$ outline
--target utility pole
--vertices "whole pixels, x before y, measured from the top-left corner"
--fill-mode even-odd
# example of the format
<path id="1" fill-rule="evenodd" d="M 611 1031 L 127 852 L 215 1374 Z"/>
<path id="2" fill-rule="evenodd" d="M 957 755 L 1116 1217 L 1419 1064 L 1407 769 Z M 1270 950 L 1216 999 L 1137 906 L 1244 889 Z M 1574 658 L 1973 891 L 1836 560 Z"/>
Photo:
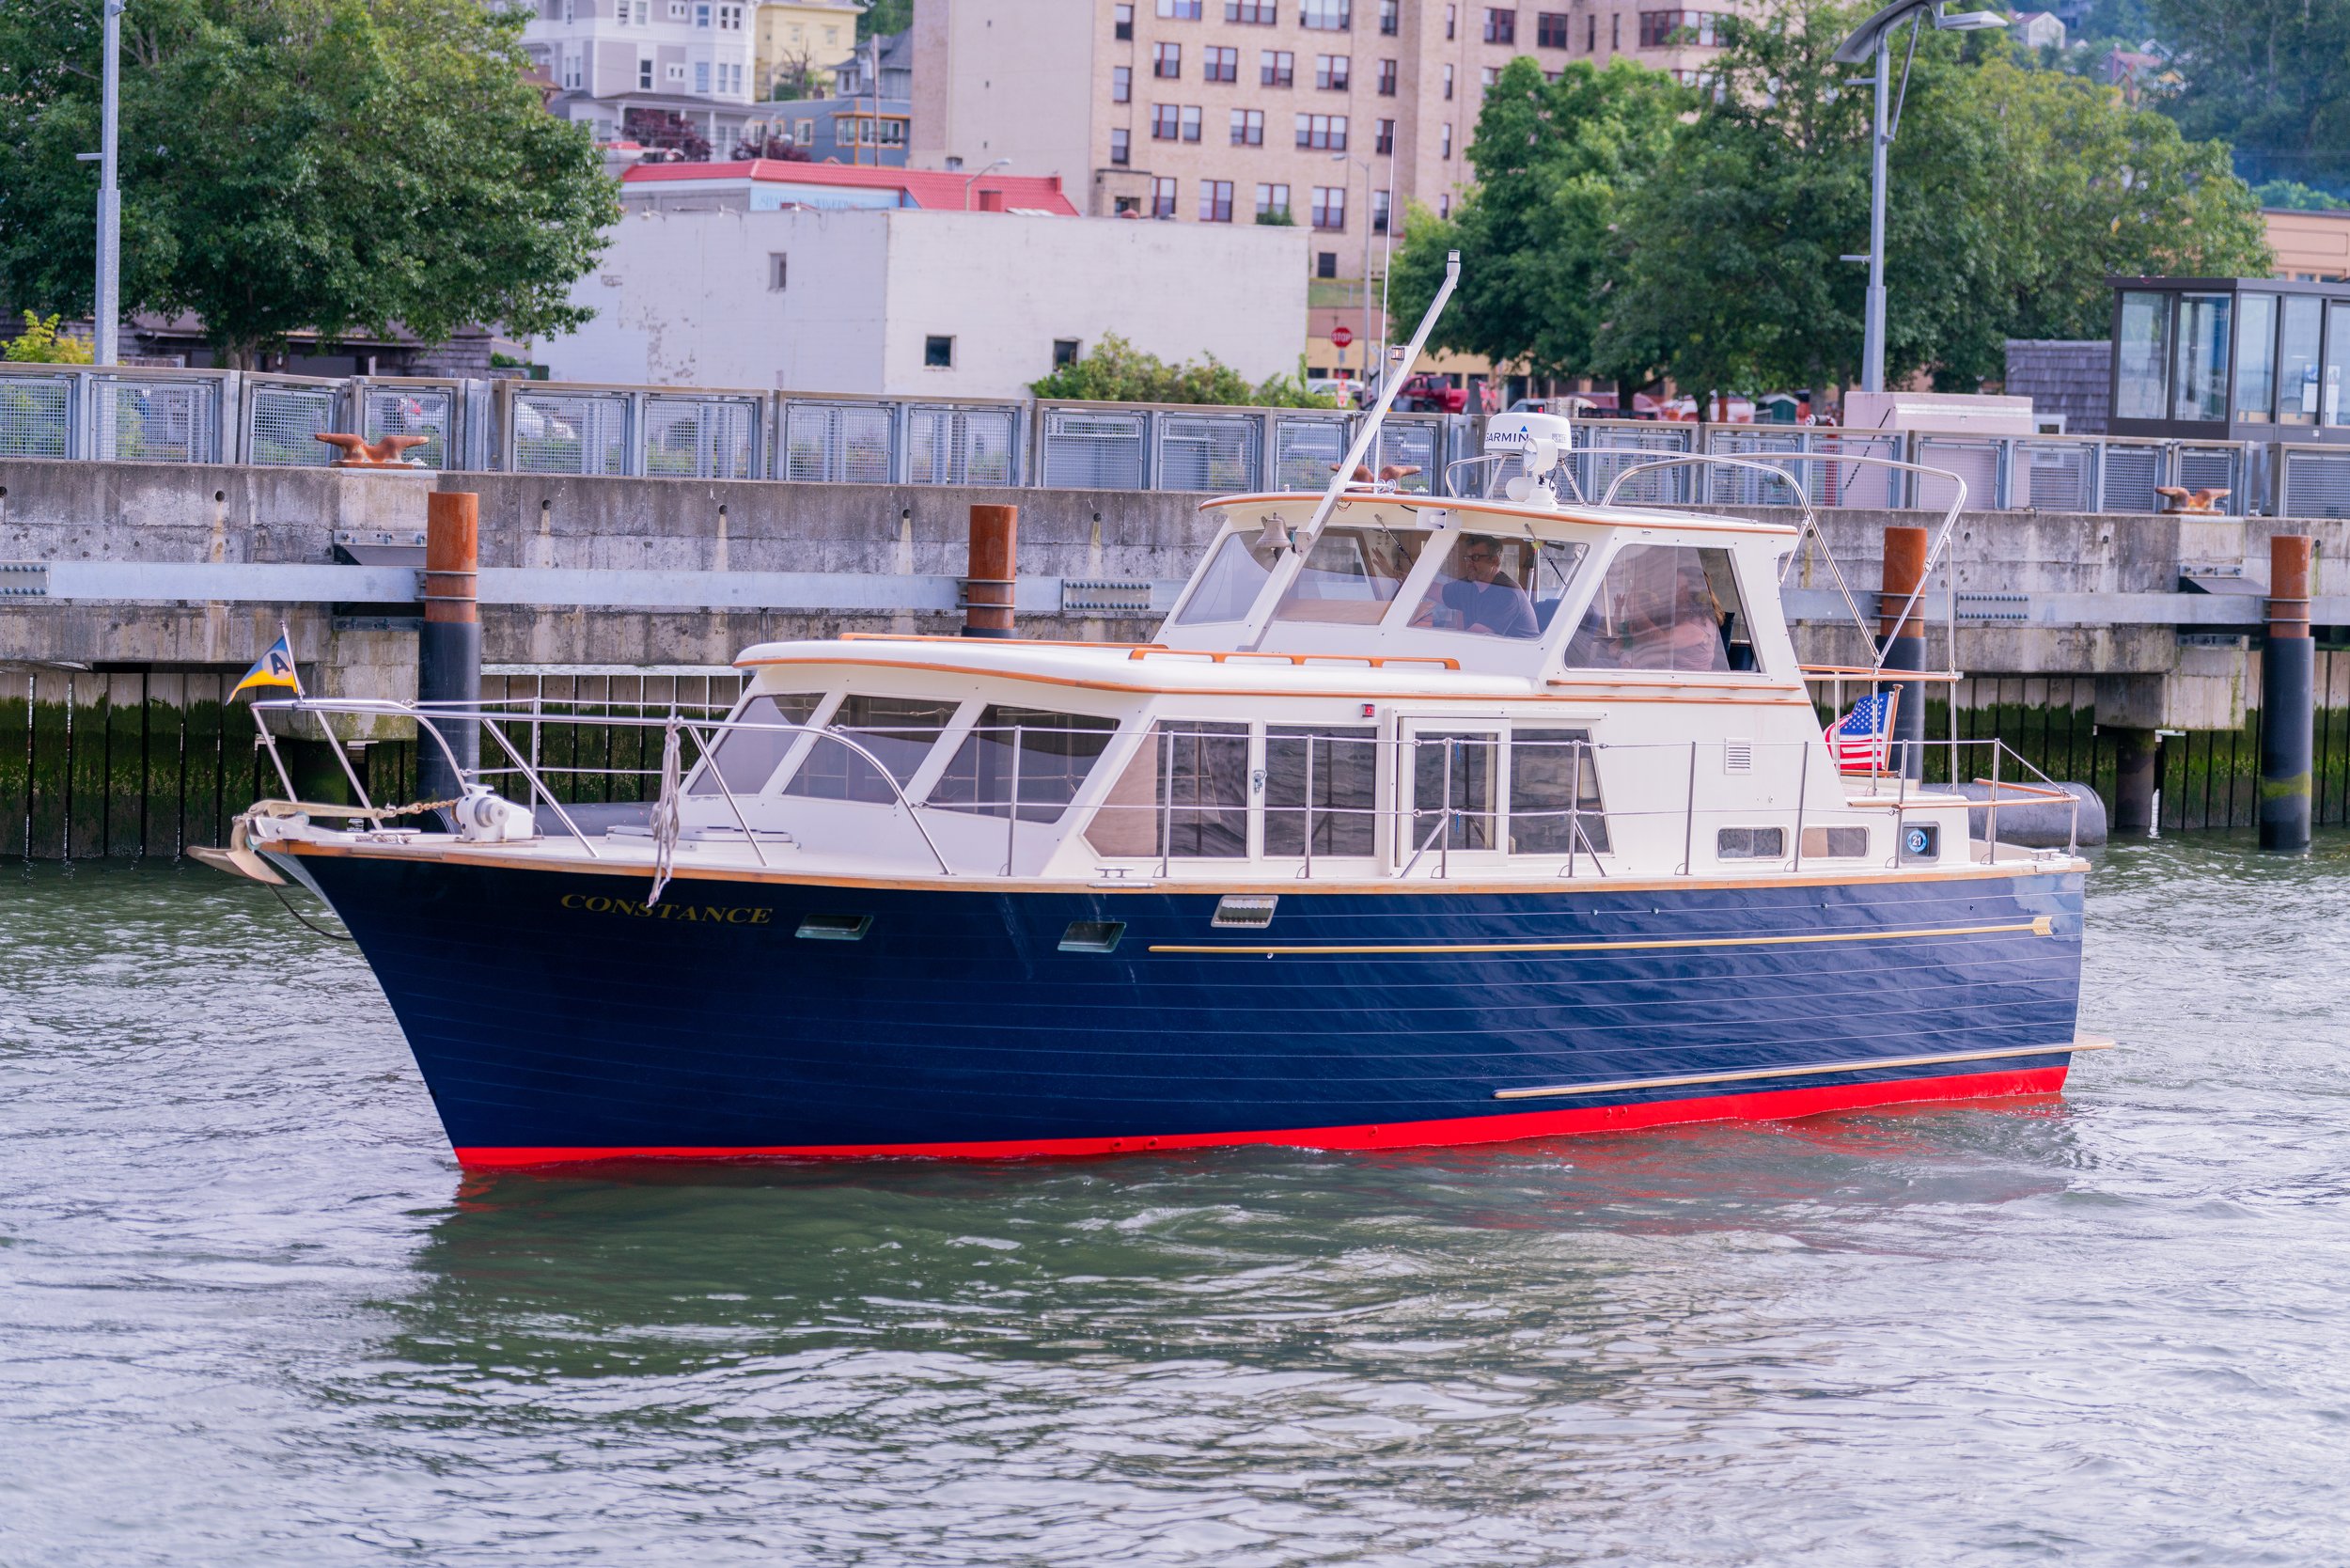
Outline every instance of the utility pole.
<path id="1" fill-rule="evenodd" d="M 119 72 L 119 27 L 124 0 L 103 0 L 103 23 L 102 179 L 98 211 L 93 360 L 99 367 L 118 364 L 119 227 L 119 195 L 118 183 L 118 148 Z"/>
<path id="2" fill-rule="evenodd" d="M 1885 237 L 1888 146 L 1889 55 L 1888 29 L 1878 32 L 1874 55 L 1869 276 L 1865 299 L 1862 391 L 1884 391 L 1887 296 L 1885 275 Z"/>

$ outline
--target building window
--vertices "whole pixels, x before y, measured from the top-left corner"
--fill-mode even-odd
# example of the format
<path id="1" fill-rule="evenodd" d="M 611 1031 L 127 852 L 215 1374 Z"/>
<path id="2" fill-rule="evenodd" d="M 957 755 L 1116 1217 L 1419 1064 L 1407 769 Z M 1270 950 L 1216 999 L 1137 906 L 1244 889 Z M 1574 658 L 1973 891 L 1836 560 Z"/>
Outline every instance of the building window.
<path id="1" fill-rule="evenodd" d="M 953 365 L 954 338 L 950 336 L 941 336 L 932 335 L 925 337 L 924 362 L 925 368 L 951 368 Z"/>
<path id="2" fill-rule="evenodd" d="M 697 29 L 708 30 L 712 27 L 713 7 L 705 0 L 701 0 L 694 6 L 694 24 Z"/>
<path id="3" fill-rule="evenodd" d="M 1202 0 L 1157 0 L 1156 13 L 1159 17 L 1179 20 L 1200 20 L 1202 15 Z"/>
<path id="4" fill-rule="evenodd" d="M 1440 159 L 1450 159 L 1452 151 L 1452 124 L 1445 121 L 1440 128 Z"/>
<path id="5" fill-rule="evenodd" d="M 1318 253 L 1316 263 L 1316 276 L 1324 279 L 1334 279 L 1337 275 L 1337 253 L 1324 251 Z"/>
<path id="6" fill-rule="evenodd" d="M 570 51 L 565 55 L 562 71 L 562 86 L 570 90 L 579 90 L 583 84 L 583 68 L 579 54 L 575 51 Z"/>
<path id="7" fill-rule="evenodd" d="M 1273 0 L 1226 0 L 1225 16 L 1228 23 L 1266 25 L 1276 25 L 1277 7 Z"/>
<path id="8" fill-rule="evenodd" d="M 1117 103 L 1128 103 L 1131 100 L 1132 68 L 1119 66 L 1112 69 L 1112 101 Z"/>
<path id="9" fill-rule="evenodd" d="M 1209 47 L 1204 52 L 1203 79 L 1209 82 L 1236 83 L 1239 49 L 1228 47 Z"/>
<path id="10" fill-rule="evenodd" d="M 1130 215 L 1139 215 L 1143 205 L 1140 197 L 1127 196 L 1114 196 L 1114 214 L 1121 218 Z"/>
<path id="11" fill-rule="evenodd" d="M 1492 89 L 1497 83 L 1498 68 L 1485 67 L 1480 71 L 1480 97 L 1489 96 Z"/>
<path id="12" fill-rule="evenodd" d="M 1261 51 L 1261 86 L 1271 87 L 1289 87 L 1293 85 L 1294 66 L 1294 54 L 1288 51 Z"/>
<path id="13" fill-rule="evenodd" d="M 1388 233 L 1390 207 L 1390 193 L 1381 190 L 1371 193 L 1371 229 L 1373 233 L 1383 234 Z"/>
<path id="14" fill-rule="evenodd" d="M 1199 222 L 1230 223 L 1233 215 L 1233 183 L 1226 180 L 1204 180 L 1200 182 Z"/>
<path id="15" fill-rule="evenodd" d="M 1448 102 L 1452 101 L 1454 94 L 1454 66 L 1447 65 L 1442 68 L 1441 87 L 1441 97 Z"/>
<path id="16" fill-rule="evenodd" d="M 1376 91 L 1378 95 L 1392 97 L 1397 95 L 1398 75 L 1398 61 L 1391 59 L 1384 59 L 1378 62 L 1376 80 Z"/>
<path id="17" fill-rule="evenodd" d="M 1175 216 L 1178 193 L 1177 180 L 1172 178 L 1154 178 L 1152 181 L 1152 216 L 1155 218 L 1171 218 Z"/>
<path id="18" fill-rule="evenodd" d="M 1639 12 L 1639 47 L 1645 49 L 1666 47 L 1675 43 L 1712 47 L 1718 45 L 1717 24 L 1720 13 L 1690 10 L 1668 10 Z"/>
<path id="19" fill-rule="evenodd" d="M 1318 89 L 1342 91 L 1348 90 L 1352 57 L 1345 55 L 1316 55 L 1316 85 Z"/>
<path id="20" fill-rule="evenodd" d="M 1611 53 L 1621 53 L 1622 14 L 1618 13 L 1611 16 Z"/>
<path id="21" fill-rule="evenodd" d="M 1448 4 L 1445 8 L 1444 36 L 1448 41 L 1456 39 L 1457 24 L 1457 5 Z"/>
<path id="22" fill-rule="evenodd" d="M 1537 41 L 1538 47 L 1566 50 L 1570 48 L 1569 24 L 1571 19 L 1567 13 L 1538 13 Z"/>
<path id="23" fill-rule="evenodd" d="M 1313 187 L 1310 212 L 1312 227 L 1318 230 L 1341 231 L 1345 226 L 1346 189 L 1342 187 Z"/>
<path id="24" fill-rule="evenodd" d="M 783 253 L 770 253 L 769 258 L 769 278 L 768 287 L 771 291 L 782 291 L 786 289 L 788 276 L 787 255 Z"/>
<path id="25" fill-rule="evenodd" d="M 1079 339 L 1054 339 L 1052 347 L 1052 364 L 1056 368 L 1075 365 L 1080 358 L 1081 343 Z"/>
<path id="26" fill-rule="evenodd" d="M 1162 79 L 1181 79 L 1181 44 L 1161 41 L 1153 46 L 1153 76 Z"/>
<path id="27" fill-rule="evenodd" d="M 741 31 L 744 24 L 744 7 L 736 4 L 723 4 L 718 7 L 718 26 L 720 30 Z"/>
<path id="28" fill-rule="evenodd" d="M 637 87 L 641 90 L 649 91 L 653 89 L 655 85 L 655 62 L 650 58 L 640 57 L 637 68 Z"/>
<path id="29" fill-rule="evenodd" d="M 1290 186 L 1285 183 L 1261 183 L 1256 186 L 1256 214 L 1261 220 L 1271 220 L 1277 216 L 1286 220 L 1290 212 Z"/>
<path id="30" fill-rule="evenodd" d="M 1449 220 L 1450 209 L 1450 199 L 1449 193 L 1440 195 L 1439 202 L 1439 219 Z"/>
<path id="31" fill-rule="evenodd" d="M 1120 41 L 1131 41 L 1133 38 L 1135 11 L 1131 4 L 1119 4 L 1114 7 L 1114 39 Z"/>
<path id="32" fill-rule="evenodd" d="M 1300 25 L 1310 30 L 1347 30 L 1351 28 L 1351 0 L 1300 0 Z"/>
<path id="33" fill-rule="evenodd" d="M 711 63 L 706 61 L 694 62 L 694 91 L 697 94 L 708 94 L 711 90 Z"/>
<path id="34" fill-rule="evenodd" d="M 1153 140 L 1173 141 L 1180 139 L 1180 107 L 1169 104 L 1154 104 L 1152 108 L 1152 135 Z"/>
<path id="35" fill-rule="evenodd" d="M 1595 15 L 1587 15 L 1586 42 L 1585 46 L 1587 55 L 1595 53 L 1595 33 L 1596 20 Z"/>
<path id="36" fill-rule="evenodd" d="M 1381 119 L 1376 122 L 1374 154 L 1382 156 L 1391 156 L 1394 150 L 1394 135 L 1396 121 L 1392 119 Z"/>
<path id="37" fill-rule="evenodd" d="M 673 61 L 666 65 L 666 78 L 670 83 L 682 84 L 686 78 L 686 68 L 682 62 Z"/>
<path id="38" fill-rule="evenodd" d="M 1124 166 L 1130 163 L 1130 131 L 1124 128 L 1115 128 L 1109 133 L 1109 161 L 1112 165 Z"/>
<path id="39" fill-rule="evenodd" d="M 1516 13 L 1513 9 L 1488 8 L 1484 13 L 1482 40 L 1489 44 L 1514 44 Z"/>
<path id="40" fill-rule="evenodd" d="M 1347 116 L 1299 115 L 1294 117 L 1295 146 L 1302 149 L 1344 151 L 1347 145 Z"/>
<path id="41" fill-rule="evenodd" d="M 1181 140 L 1196 144 L 1201 140 L 1202 120 L 1202 109 L 1198 106 L 1183 106 L 1181 118 L 1182 132 Z"/>
<path id="42" fill-rule="evenodd" d="M 1230 114 L 1230 137 L 1232 146 L 1261 146 L 1263 138 L 1263 115 L 1261 111 L 1248 110 L 1232 110 Z"/>
<path id="43" fill-rule="evenodd" d="M 1400 0 L 1381 0 L 1379 24 L 1379 31 L 1382 36 L 1394 37 L 1400 33 Z"/>

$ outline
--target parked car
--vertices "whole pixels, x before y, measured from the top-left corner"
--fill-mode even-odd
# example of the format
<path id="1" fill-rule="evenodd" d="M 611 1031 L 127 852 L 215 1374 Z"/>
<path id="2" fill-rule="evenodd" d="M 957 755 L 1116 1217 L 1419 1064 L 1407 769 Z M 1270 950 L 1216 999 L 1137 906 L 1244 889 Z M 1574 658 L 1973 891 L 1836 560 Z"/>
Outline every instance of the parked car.
<path id="1" fill-rule="evenodd" d="M 1425 412 L 1457 414 L 1464 412 L 1467 405 L 1467 394 L 1465 388 L 1452 386 L 1444 376 L 1431 372 L 1419 372 L 1407 377 L 1400 386 L 1393 409 L 1402 412 Z"/>
<path id="2" fill-rule="evenodd" d="M 1333 398 L 1340 408 L 1357 407 L 1360 384 L 1350 379 L 1324 377 L 1310 377 L 1306 382 L 1306 390 Z"/>

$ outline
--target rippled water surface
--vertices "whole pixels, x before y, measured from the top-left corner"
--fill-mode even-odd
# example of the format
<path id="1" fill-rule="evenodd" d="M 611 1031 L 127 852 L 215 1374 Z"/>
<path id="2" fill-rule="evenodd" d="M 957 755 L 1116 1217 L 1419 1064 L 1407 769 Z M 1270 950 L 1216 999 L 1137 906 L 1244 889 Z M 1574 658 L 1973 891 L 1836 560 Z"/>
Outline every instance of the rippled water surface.
<path id="1" fill-rule="evenodd" d="M 2083 1059 L 2062 1102 L 1935 1108 L 1405 1156 L 1253 1152 L 1069 1163 L 638 1169 L 619 1174 L 461 1178 L 387 1009 L 352 951 L 303 931 L 264 893 L 195 868 L 42 867 L 0 870 L 0 1562 L 10 1564 L 680 1563 L 1487 1564 L 2340 1563 L 2350 1560 L 2350 840 L 2331 838 L 2309 862 L 2265 860 L 2232 838 L 2112 850 L 2092 884 L 2086 1027 L 2128 1047 Z"/>

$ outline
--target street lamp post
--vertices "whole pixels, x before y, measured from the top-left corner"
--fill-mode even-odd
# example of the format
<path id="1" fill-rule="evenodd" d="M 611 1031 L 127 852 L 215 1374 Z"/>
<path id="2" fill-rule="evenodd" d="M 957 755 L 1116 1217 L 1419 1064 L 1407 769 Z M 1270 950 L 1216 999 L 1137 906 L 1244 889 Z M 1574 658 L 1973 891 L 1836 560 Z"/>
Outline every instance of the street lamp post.
<path id="1" fill-rule="evenodd" d="M 118 305 L 119 199 L 118 181 L 118 153 L 120 16 L 125 0 L 105 0 L 103 7 L 103 39 L 101 172 L 102 177 L 97 223 L 97 256 L 95 287 L 93 363 L 110 367 L 118 362 Z"/>
<path id="2" fill-rule="evenodd" d="M 1369 383 L 1369 369 L 1373 362 L 1371 304 L 1369 290 L 1371 228 L 1371 202 L 1373 193 L 1374 164 L 1371 160 L 1353 158 L 1345 152 L 1333 152 L 1332 160 L 1351 164 L 1363 169 L 1366 177 L 1363 227 L 1363 259 L 1360 280 L 1362 326 L 1359 339 L 1365 350 L 1365 383 Z M 1388 223 L 1393 221 L 1391 193 Z M 1383 318 L 1379 337 L 1384 339 L 1385 321 Z"/>
<path id="3" fill-rule="evenodd" d="M 1008 157 L 999 157 L 976 173 L 967 178 L 964 183 L 962 210 L 968 212 L 971 207 L 972 189 L 978 180 L 994 170 L 1010 166 L 1012 161 Z"/>
<path id="4" fill-rule="evenodd" d="M 1898 123 L 1919 29 L 1930 16 L 1935 30 L 1966 31 L 2005 28 L 2008 17 L 1989 10 L 1947 14 L 1943 0 L 1894 0 L 1867 20 L 1839 46 L 1833 57 L 1838 65 L 1854 66 L 1872 57 L 1872 180 L 1868 287 L 1865 299 L 1862 391 L 1884 391 L 1887 325 L 1887 292 L 1885 279 L 1885 239 L 1888 152 Z M 1889 37 L 1904 20 L 1913 24 L 1900 96 L 1893 92 L 1889 78 Z"/>

